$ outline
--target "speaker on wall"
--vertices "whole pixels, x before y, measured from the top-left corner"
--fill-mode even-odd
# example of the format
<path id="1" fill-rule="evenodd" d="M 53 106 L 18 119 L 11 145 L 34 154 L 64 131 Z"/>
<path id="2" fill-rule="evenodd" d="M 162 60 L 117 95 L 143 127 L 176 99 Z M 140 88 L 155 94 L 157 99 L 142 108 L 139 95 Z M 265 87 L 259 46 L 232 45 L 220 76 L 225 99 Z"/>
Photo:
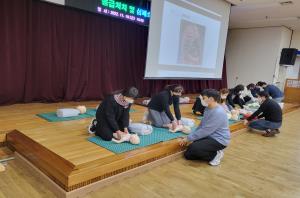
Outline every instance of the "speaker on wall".
<path id="1" fill-rule="evenodd" d="M 296 60 L 298 49 L 292 48 L 283 48 L 281 53 L 280 62 L 279 64 L 282 65 L 294 65 Z"/>

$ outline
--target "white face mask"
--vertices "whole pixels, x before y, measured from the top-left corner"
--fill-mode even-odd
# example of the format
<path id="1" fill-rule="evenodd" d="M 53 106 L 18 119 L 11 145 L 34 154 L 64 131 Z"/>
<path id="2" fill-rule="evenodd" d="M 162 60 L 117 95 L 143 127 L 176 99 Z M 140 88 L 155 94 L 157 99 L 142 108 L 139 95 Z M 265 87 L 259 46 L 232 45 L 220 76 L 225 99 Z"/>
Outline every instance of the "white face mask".
<path id="1" fill-rule="evenodd" d="M 221 95 L 221 99 L 226 99 L 228 97 L 225 95 Z"/>
<path id="2" fill-rule="evenodd" d="M 202 99 L 201 100 L 201 104 L 205 107 L 209 106 L 207 105 L 209 104 Z"/>

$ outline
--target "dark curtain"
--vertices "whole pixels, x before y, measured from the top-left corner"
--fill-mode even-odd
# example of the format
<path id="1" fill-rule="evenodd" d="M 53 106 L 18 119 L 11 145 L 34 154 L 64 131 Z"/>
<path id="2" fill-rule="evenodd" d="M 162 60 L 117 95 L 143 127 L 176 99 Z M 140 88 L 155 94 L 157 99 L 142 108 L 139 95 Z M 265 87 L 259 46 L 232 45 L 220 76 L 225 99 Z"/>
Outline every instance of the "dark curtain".
<path id="1" fill-rule="evenodd" d="M 159 91 L 167 84 L 180 83 L 185 87 L 186 93 L 196 93 L 205 88 L 214 88 L 218 89 L 227 86 L 226 77 L 226 67 L 224 66 L 222 80 L 171 80 L 143 80 L 146 56 L 148 28 L 121 20 L 34 0 L 0 0 L 0 69 L 1 73 L 0 84 L 0 105 L 35 101 L 50 102 L 78 100 L 99 100 L 112 91 L 133 85 L 139 89 L 142 96 L 148 96 Z"/>

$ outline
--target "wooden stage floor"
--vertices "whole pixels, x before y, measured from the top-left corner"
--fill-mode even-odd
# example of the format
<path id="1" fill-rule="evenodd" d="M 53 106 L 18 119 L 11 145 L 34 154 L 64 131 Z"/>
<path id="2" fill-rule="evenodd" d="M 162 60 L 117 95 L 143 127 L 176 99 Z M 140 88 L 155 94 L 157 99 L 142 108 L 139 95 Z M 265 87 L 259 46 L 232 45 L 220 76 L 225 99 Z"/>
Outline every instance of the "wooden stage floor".
<path id="1" fill-rule="evenodd" d="M 92 118 L 88 118 L 79 120 L 60 122 L 49 122 L 36 116 L 39 113 L 53 112 L 58 108 L 63 108 L 74 107 L 78 105 L 85 105 L 90 108 L 95 108 L 99 102 L 68 102 L 66 103 L 59 103 L 45 104 L 41 103 L 21 104 L 0 107 L 0 135 L 0 139 L 6 139 L 8 145 L 20 154 L 58 185 L 67 192 L 69 192 L 93 183 L 127 171 L 179 152 L 182 151 L 176 139 L 171 141 L 163 142 L 153 145 L 121 154 L 115 154 L 88 141 L 87 127 Z M 146 108 L 138 105 L 132 105 L 136 112 L 131 113 L 131 119 L 135 122 L 140 122 Z M 192 104 L 181 105 L 181 109 L 183 117 L 196 118 L 191 112 Z M 299 105 L 285 104 L 284 112 L 288 112 L 299 107 Z M 231 131 L 234 132 L 244 127 L 242 123 L 238 123 L 231 126 Z M 6 138 L 3 137 L 6 132 Z"/>

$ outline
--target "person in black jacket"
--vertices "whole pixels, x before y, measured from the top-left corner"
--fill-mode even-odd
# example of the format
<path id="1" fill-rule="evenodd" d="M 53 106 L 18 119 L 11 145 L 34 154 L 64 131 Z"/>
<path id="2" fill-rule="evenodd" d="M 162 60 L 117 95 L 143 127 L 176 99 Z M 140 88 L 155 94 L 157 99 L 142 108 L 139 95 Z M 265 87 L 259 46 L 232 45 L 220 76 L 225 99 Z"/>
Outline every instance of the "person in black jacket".
<path id="1" fill-rule="evenodd" d="M 177 85 L 172 85 L 168 86 L 162 91 L 156 95 L 153 96 L 150 101 L 148 105 L 149 116 L 148 118 L 151 123 L 156 127 L 160 127 L 176 129 L 177 125 L 181 123 L 181 114 L 179 106 L 179 98 L 184 90 L 182 86 L 175 84 Z M 173 104 L 175 114 L 177 121 L 176 121 L 171 112 L 169 106 Z"/>
<path id="2" fill-rule="evenodd" d="M 245 126 L 246 125 L 248 124 L 249 128 L 255 129 L 258 130 L 264 130 L 267 132 L 262 135 L 269 137 L 276 135 L 275 134 L 279 133 L 279 128 L 281 127 L 282 123 L 282 110 L 278 103 L 274 100 L 269 98 L 269 96 L 267 92 L 266 91 L 262 91 L 257 94 L 258 96 L 258 102 L 261 104 L 258 110 L 254 112 L 251 116 L 244 121 Z M 252 121 L 255 117 L 261 118 L 265 118 Z"/>
<path id="3" fill-rule="evenodd" d="M 204 111 L 206 107 L 202 105 L 204 104 L 202 104 L 203 100 L 201 93 L 197 98 L 196 96 L 196 99 L 194 103 L 192 108 L 193 112 L 193 114 L 198 115 L 203 115 Z"/>
<path id="4" fill-rule="evenodd" d="M 242 109 L 245 104 L 244 100 L 241 98 L 241 94 L 244 89 L 244 86 L 240 84 L 241 85 L 238 85 L 232 89 L 229 90 L 229 93 L 227 97 L 227 102 L 233 109 L 235 106 L 235 104 L 239 105 Z"/>
<path id="5" fill-rule="evenodd" d="M 100 137 L 106 141 L 111 141 L 113 137 L 116 139 L 120 139 L 122 133 L 128 133 L 129 117 L 129 111 L 131 106 L 134 101 L 134 99 L 138 94 L 138 89 L 134 87 L 130 87 L 121 91 L 118 91 L 112 94 L 105 98 L 99 106 L 96 113 L 96 119 L 93 120 L 89 128 L 89 132 L 95 132 L 95 135 Z"/>

